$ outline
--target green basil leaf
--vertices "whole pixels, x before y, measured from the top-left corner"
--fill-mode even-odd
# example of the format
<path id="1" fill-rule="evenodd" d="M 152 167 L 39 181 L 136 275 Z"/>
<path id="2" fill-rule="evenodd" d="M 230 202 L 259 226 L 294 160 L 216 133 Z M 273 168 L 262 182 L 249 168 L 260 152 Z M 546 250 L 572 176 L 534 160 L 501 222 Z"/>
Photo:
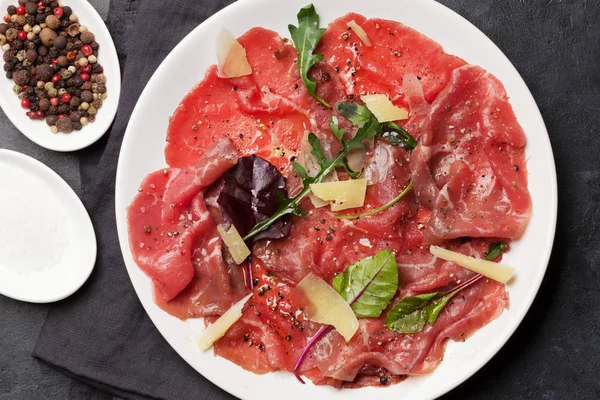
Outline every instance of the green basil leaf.
<path id="1" fill-rule="evenodd" d="M 486 260 L 490 261 L 494 260 L 498 257 L 499 257 L 502 251 L 508 247 L 507 245 L 501 242 L 494 242 L 489 244 L 487 252 L 484 252 L 484 257 L 485 255 Z"/>
<path id="2" fill-rule="evenodd" d="M 292 39 L 296 48 L 298 55 L 298 68 L 302 79 L 309 93 L 314 98 L 326 107 L 331 109 L 331 106 L 322 99 L 316 95 L 316 81 L 308 76 L 308 72 L 313 65 L 323 59 L 323 55 L 313 53 L 326 29 L 319 27 L 319 16 L 316 12 L 314 6 L 311 4 L 301 8 L 297 15 L 298 23 L 298 27 L 291 24 L 288 27 Z"/>
<path id="3" fill-rule="evenodd" d="M 394 253 L 386 249 L 373 256 L 364 258 L 349 266 L 333 279 L 333 287 L 351 306 L 358 318 L 371 317 L 378 317 L 387 307 L 397 290 L 398 286 L 398 270 Z"/>
<path id="4" fill-rule="evenodd" d="M 351 102 L 343 101 L 336 104 L 336 108 L 337 112 L 345 118 L 349 120 L 353 125 L 359 127 L 363 125 L 374 116 L 366 106 Z"/>

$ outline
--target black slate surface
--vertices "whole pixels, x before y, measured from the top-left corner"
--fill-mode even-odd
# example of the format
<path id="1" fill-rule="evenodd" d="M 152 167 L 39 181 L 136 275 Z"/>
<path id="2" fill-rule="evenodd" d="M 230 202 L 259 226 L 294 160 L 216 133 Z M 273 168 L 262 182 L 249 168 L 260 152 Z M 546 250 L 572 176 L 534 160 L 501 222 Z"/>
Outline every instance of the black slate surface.
<path id="1" fill-rule="evenodd" d="M 600 399 L 600 384 L 597 371 L 600 365 L 600 302 L 598 294 L 600 252 L 596 248 L 600 218 L 600 169 L 598 129 L 600 106 L 600 6 L 596 1 L 520 0 L 442 0 L 445 4 L 467 18 L 485 33 L 507 54 L 529 86 L 543 114 L 554 149 L 559 182 L 559 219 L 554 250 L 546 278 L 530 312 L 513 337 L 494 359 L 472 378 L 444 398 L 493 399 Z M 102 392 L 71 380 L 28 356 L 33 348 L 38 321 L 48 310 L 77 309 L 76 299 L 85 297 L 86 286 L 72 300 L 49 306 L 28 305 L 0 297 L 0 399 L 60 398 L 79 399 L 111 398 Z M 122 22 L 111 24 L 116 39 L 125 37 L 124 27 L 133 22 L 138 1 L 113 1 L 113 18 Z M 6 136 L 18 137 L 14 129 L 7 132 L 3 129 L 0 147 L 13 147 L 42 157 L 46 154 L 28 143 L 7 142 Z M 82 177 L 85 183 L 85 165 L 94 165 L 101 145 L 74 155 L 84 164 Z M 231 398 L 208 384 L 205 389 L 196 393 L 197 398 Z M 151 335 L 158 336 L 140 310 L 129 310 Z M 78 176 L 70 167 L 58 171 L 75 187 L 78 183 Z M 158 342 L 156 350 L 169 355 L 166 344 Z M 112 262 L 119 262 L 120 254 L 105 255 Z M 190 387 L 203 378 L 193 376 Z M 144 71 L 140 79 L 147 79 L 151 71 Z M 131 393 L 120 391 L 120 395 L 130 397 Z M 186 376 L 185 364 L 179 361 Z M 129 111 L 134 104 L 125 104 Z M 167 49 L 160 49 L 163 56 Z"/>

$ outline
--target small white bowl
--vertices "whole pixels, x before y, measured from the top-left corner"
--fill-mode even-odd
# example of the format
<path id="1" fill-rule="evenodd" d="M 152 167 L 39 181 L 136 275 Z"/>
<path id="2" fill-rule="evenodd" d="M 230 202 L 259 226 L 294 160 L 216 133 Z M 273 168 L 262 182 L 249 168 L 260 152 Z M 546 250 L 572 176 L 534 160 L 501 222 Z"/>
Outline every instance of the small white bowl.
<path id="1" fill-rule="evenodd" d="M 95 122 L 89 124 L 79 131 L 74 131 L 69 134 L 60 133 L 54 134 L 50 131 L 50 127 L 42 120 L 32 120 L 25 114 L 27 110 L 21 108 L 19 98 L 13 91 L 14 81 L 5 77 L 5 72 L 1 69 L 0 84 L 0 106 L 17 129 L 36 144 L 51 150 L 63 152 L 75 151 L 87 147 L 100 139 L 109 128 L 115 117 L 119 101 L 121 82 L 119 63 L 116 49 L 109 32 L 101 17 L 91 5 L 86 0 L 66 0 L 61 3 L 72 8 L 73 12 L 78 15 L 80 23 L 88 27 L 89 31 L 94 33 L 96 42 L 100 45 L 98 61 L 104 67 L 104 73 L 107 77 L 107 97 L 99 111 Z M 9 4 L 17 5 L 17 0 L 0 0 L 0 15 L 4 15 Z M 0 59 L 0 64 L 4 64 Z"/>
<path id="2" fill-rule="evenodd" d="M 61 300 L 71 295 L 83 285 L 90 275 L 94 267 L 97 253 L 96 237 L 92 223 L 86 210 L 76 194 L 66 182 L 52 170 L 42 163 L 28 156 L 12 151 L 0 149 L 0 163 L 18 168 L 26 174 L 43 181 L 51 188 L 57 200 L 63 207 L 65 214 L 64 222 L 67 226 L 70 239 L 61 253 L 60 262 L 48 268 L 38 269 L 31 265 L 19 265 L 15 268 L 2 267 L 2 254 L 0 254 L 0 294 L 19 300 L 34 303 L 47 303 Z M 15 189 L 19 190 L 24 189 L 20 186 L 16 188 L 5 188 L 4 193 L 9 193 Z M 4 195 L 0 191 L 0 198 Z"/>

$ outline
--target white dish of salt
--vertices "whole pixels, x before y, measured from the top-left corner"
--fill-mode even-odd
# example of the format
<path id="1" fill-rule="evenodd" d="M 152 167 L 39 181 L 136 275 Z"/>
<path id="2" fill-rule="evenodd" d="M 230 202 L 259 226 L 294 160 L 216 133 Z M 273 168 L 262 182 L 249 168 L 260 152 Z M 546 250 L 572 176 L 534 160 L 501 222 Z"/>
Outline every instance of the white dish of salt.
<path id="1" fill-rule="evenodd" d="M 0 294 L 22 301 L 41 303 L 53 302 L 66 298 L 80 288 L 91 274 L 95 263 L 97 250 L 95 233 L 89 215 L 78 197 L 66 182 L 52 170 L 40 162 L 28 156 L 16 152 L 0 149 Z"/>

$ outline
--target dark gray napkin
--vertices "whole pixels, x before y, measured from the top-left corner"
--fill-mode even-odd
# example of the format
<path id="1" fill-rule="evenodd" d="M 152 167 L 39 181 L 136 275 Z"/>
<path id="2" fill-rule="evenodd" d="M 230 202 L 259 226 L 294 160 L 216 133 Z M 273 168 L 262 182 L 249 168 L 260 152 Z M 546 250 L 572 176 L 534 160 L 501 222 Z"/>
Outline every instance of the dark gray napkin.
<path id="1" fill-rule="evenodd" d="M 94 272 L 85 286 L 74 295 L 58 304 L 49 312 L 34 351 L 35 356 L 89 383 L 122 396 L 132 398 L 154 397 L 164 399 L 225 399 L 230 397 L 198 374 L 174 352 L 158 332 L 144 311 L 133 289 L 123 263 L 116 231 L 114 197 L 115 174 L 122 138 L 131 113 L 144 86 L 160 63 L 185 35 L 205 19 L 229 3 L 229 1 L 211 0 L 184 3 L 158 0 L 138 2 L 120 0 L 111 2 L 108 19 L 109 26 L 121 58 L 123 71 L 122 90 L 118 113 L 112 129 L 101 141 L 85 151 L 80 160 L 83 201 L 89 212 L 96 230 L 98 245 L 98 258 Z"/>
<path id="2" fill-rule="evenodd" d="M 469 0 L 439 0 L 474 23 L 505 51 L 532 90 L 547 124 L 558 168 L 560 205 L 557 239 L 547 275 L 531 310 L 513 337 L 494 359 L 472 378 L 444 398 L 451 399 L 600 399 L 600 385 L 596 375 L 600 365 L 600 330 L 598 290 L 600 253 L 598 249 L 600 218 L 600 159 L 597 155 L 600 146 L 598 106 L 600 102 L 600 77 L 598 70 L 600 31 L 596 23 L 600 18 L 600 6 L 585 0 L 562 1 L 544 0 L 519 1 Z M 137 0 L 112 0 L 108 23 L 123 61 L 123 91 L 118 115 L 111 133 L 92 148 L 80 153 L 83 198 L 97 230 L 99 249 L 98 263 L 90 281 L 74 296 L 53 306 L 40 335 L 34 354 L 65 372 L 100 388 L 127 398 L 196 399 L 223 399 L 232 398 L 208 382 L 188 366 L 167 344 L 145 314 L 134 292 L 124 267 L 117 240 L 114 211 L 114 178 L 120 143 L 130 114 L 143 87 L 164 56 L 197 24 L 227 3 L 214 0 L 180 1 Z"/>

